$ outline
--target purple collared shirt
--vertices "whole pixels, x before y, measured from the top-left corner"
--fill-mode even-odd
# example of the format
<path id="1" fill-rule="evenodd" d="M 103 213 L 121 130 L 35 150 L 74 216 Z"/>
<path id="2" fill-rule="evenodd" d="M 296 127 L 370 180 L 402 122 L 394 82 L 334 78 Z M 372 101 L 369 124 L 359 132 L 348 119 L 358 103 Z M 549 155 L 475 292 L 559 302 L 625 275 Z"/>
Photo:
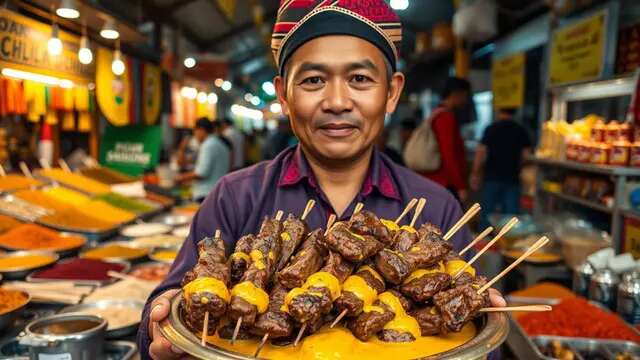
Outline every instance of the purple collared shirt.
<path id="1" fill-rule="evenodd" d="M 138 344 L 143 359 L 149 358 L 148 352 L 150 341 L 148 330 L 150 303 L 157 296 L 167 290 L 179 288 L 183 275 L 197 263 L 197 242 L 207 236 L 211 236 L 219 228 L 226 244 L 227 256 L 232 252 L 236 240 L 249 233 L 257 233 L 264 216 L 272 216 L 279 210 L 300 215 L 309 199 L 316 200 L 316 206 L 306 219 L 310 229 L 324 228 L 330 215 L 335 212 L 319 185 L 299 146 L 284 150 L 274 160 L 263 162 L 224 176 L 204 201 L 193 219 L 190 231 L 167 277 L 151 295 L 146 304 L 138 335 Z M 416 224 L 427 222 L 437 225 L 446 232 L 463 214 L 457 200 L 443 187 L 391 161 L 386 155 L 374 150 L 369 169 L 361 190 L 339 220 L 345 220 L 350 217 L 356 204 L 361 201 L 365 208 L 383 218 L 395 220 L 412 198 L 426 197 L 426 205 Z M 470 234 L 466 226 L 451 238 L 454 249 L 460 250 L 470 241 Z M 409 215 L 403 221 L 409 223 Z"/>

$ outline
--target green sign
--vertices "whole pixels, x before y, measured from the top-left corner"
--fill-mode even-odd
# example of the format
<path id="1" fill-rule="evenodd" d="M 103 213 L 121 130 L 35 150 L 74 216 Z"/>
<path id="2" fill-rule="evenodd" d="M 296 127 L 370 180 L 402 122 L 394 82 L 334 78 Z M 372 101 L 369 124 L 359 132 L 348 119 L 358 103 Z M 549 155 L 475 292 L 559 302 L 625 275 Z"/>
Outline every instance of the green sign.
<path id="1" fill-rule="evenodd" d="M 142 175 L 145 169 L 150 169 L 156 166 L 158 162 L 161 143 L 161 126 L 135 126 L 115 127 L 107 124 L 100 148 L 100 163 L 103 165 L 118 171 L 134 176 L 138 176 Z"/>

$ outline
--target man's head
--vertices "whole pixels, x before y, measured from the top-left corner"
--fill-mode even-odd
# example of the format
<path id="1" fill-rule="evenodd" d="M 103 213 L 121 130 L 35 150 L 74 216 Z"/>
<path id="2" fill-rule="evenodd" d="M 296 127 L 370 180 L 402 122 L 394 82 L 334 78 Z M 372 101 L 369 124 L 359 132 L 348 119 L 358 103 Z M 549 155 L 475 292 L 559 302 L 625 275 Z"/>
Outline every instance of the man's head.
<path id="1" fill-rule="evenodd" d="M 513 108 L 499 108 L 501 109 L 497 109 L 496 115 L 496 119 L 499 120 L 508 120 L 513 119 L 516 113 L 517 109 Z"/>
<path id="2" fill-rule="evenodd" d="M 404 84 L 403 74 L 395 72 L 397 50 L 395 42 L 400 40 L 400 29 L 397 17 L 383 0 L 371 6 L 389 18 L 379 17 L 374 21 L 367 18 L 370 9 L 360 9 L 358 5 L 348 5 L 356 8 L 346 8 L 341 5 L 318 7 L 311 16 L 301 13 L 300 7 L 309 6 L 306 0 L 297 5 L 295 0 L 280 13 L 274 32 L 274 50 L 281 75 L 275 78 L 276 90 L 285 115 L 289 117 L 293 131 L 298 138 L 306 154 L 325 163 L 346 164 L 368 153 L 373 147 L 383 128 L 385 115 L 394 111 Z M 278 31 L 286 28 L 285 23 L 290 23 L 292 17 L 301 15 L 304 21 L 281 36 Z M 386 27 L 390 25 L 377 24 L 378 20 L 386 24 L 398 23 L 396 28 Z"/>
<path id="3" fill-rule="evenodd" d="M 461 108 L 465 106 L 469 101 L 470 96 L 471 92 L 471 85 L 467 80 L 455 77 L 450 77 L 446 79 L 446 80 L 440 94 L 443 103 L 452 108 Z"/>
<path id="4" fill-rule="evenodd" d="M 194 136 L 197 141 L 201 143 L 205 141 L 208 136 L 213 132 L 214 125 L 208 118 L 204 117 L 198 119 L 195 124 L 194 131 Z"/>

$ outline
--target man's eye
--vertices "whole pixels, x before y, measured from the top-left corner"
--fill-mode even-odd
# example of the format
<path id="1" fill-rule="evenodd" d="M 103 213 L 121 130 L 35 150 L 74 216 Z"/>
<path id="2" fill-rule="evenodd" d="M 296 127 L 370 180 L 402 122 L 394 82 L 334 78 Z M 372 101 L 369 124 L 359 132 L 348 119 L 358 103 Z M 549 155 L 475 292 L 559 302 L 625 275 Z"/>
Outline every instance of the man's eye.
<path id="1" fill-rule="evenodd" d="M 370 78 L 364 75 L 354 75 L 353 77 L 353 81 L 361 83 L 361 82 L 365 82 L 370 81 Z"/>
<path id="2" fill-rule="evenodd" d="M 304 79 L 302 83 L 305 84 L 317 85 L 322 83 L 322 79 L 318 76 L 314 76 L 312 77 L 311 77 Z"/>

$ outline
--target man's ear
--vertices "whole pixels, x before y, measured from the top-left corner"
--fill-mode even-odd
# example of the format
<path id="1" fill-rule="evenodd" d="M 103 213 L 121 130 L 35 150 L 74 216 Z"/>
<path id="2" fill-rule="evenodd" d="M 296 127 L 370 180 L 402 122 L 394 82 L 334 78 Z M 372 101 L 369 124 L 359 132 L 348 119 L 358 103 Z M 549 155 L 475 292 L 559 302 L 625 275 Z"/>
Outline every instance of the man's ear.
<path id="1" fill-rule="evenodd" d="M 395 72 L 392 76 L 389 85 L 388 97 L 386 107 L 386 113 L 393 113 L 395 110 L 399 101 L 405 83 L 405 79 L 404 75 L 400 72 Z"/>
<path id="2" fill-rule="evenodd" d="M 286 88 L 285 79 L 279 75 L 275 77 L 273 82 L 275 87 L 276 91 L 277 98 L 282 107 L 282 113 L 287 116 L 289 116 L 289 105 L 286 99 Z"/>

